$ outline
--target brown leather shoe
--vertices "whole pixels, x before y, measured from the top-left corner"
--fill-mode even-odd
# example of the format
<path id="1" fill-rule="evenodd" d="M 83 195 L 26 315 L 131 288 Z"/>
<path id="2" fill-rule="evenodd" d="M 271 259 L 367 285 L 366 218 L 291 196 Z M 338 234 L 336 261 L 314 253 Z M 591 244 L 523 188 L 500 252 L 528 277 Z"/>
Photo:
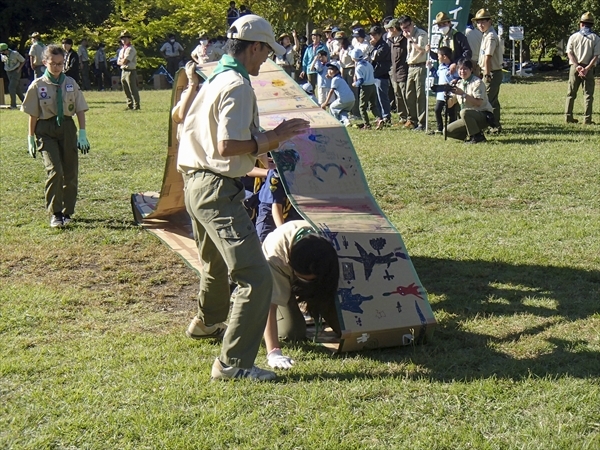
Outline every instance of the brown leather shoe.
<path id="1" fill-rule="evenodd" d="M 404 125 L 404 127 L 411 129 L 415 128 L 416 127 L 414 123 L 412 121 L 408 120 Z"/>

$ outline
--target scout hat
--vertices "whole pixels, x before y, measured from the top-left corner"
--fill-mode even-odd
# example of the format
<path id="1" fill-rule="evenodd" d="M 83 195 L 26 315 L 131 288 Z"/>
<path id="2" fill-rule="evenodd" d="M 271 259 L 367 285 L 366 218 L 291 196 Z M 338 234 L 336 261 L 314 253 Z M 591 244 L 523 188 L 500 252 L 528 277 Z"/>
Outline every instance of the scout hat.
<path id="1" fill-rule="evenodd" d="M 352 59 L 359 60 L 360 60 L 364 58 L 364 54 L 362 50 L 358 48 L 354 48 L 354 49 L 350 51 L 350 55 Z"/>
<path id="2" fill-rule="evenodd" d="M 396 19 L 392 19 L 385 25 L 384 26 L 385 29 L 397 28 L 398 26 L 398 20 Z"/>
<path id="3" fill-rule="evenodd" d="M 436 19 L 436 24 L 438 24 L 446 22 L 451 22 L 451 18 L 444 12 L 439 12 L 436 16 L 435 21 Z"/>
<path id="4" fill-rule="evenodd" d="M 8 46 L 6 43 L 0 43 L 0 52 L 3 51 L 8 50 L 9 47 Z"/>
<path id="5" fill-rule="evenodd" d="M 227 33 L 227 38 L 255 42 L 253 41 L 260 42 L 267 44 L 277 55 L 282 55 L 286 53 L 286 49 L 276 42 L 271 25 L 268 21 L 258 15 L 248 14 L 239 18 L 232 24 Z"/>
<path id="6" fill-rule="evenodd" d="M 585 12 L 581 17 L 580 22 L 594 24 L 594 19 L 593 15 L 589 12 Z"/>
<path id="7" fill-rule="evenodd" d="M 321 37 L 322 37 L 322 36 L 321 32 L 317 29 L 313 29 L 311 33 L 311 35 L 317 35 Z"/>
<path id="8" fill-rule="evenodd" d="M 326 32 L 332 32 L 332 28 L 331 26 L 327 26 L 323 31 Z"/>
<path id="9" fill-rule="evenodd" d="M 36 39 L 40 37 L 40 36 L 39 32 L 33 32 L 30 37 L 32 38 L 36 38 Z"/>
<path id="10" fill-rule="evenodd" d="M 357 27 L 361 27 L 361 25 L 360 21 L 356 20 L 352 22 L 351 27 L 353 28 Z"/>
<path id="11" fill-rule="evenodd" d="M 281 40 L 285 38 L 286 37 L 288 37 L 289 39 L 290 35 L 289 34 L 284 32 L 285 33 L 283 33 L 279 36 L 279 40 Z"/>
<path id="12" fill-rule="evenodd" d="M 120 34 L 119 39 L 127 38 L 131 39 L 132 37 L 130 33 L 126 30 L 125 30 Z"/>
<path id="13" fill-rule="evenodd" d="M 205 30 L 201 30 L 198 35 L 198 38 L 202 38 L 204 37 L 208 38 L 208 32 Z"/>
<path id="14" fill-rule="evenodd" d="M 483 8 L 479 10 L 478 10 L 473 20 L 474 21 L 482 20 L 491 19 L 492 17 L 490 13 L 487 9 Z"/>
<path id="15" fill-rule="evenodd" d="M 335 33 L 335 39 L 343 39 L 347 37 L 346 33 L 343 31 L 339 31 Z"/>

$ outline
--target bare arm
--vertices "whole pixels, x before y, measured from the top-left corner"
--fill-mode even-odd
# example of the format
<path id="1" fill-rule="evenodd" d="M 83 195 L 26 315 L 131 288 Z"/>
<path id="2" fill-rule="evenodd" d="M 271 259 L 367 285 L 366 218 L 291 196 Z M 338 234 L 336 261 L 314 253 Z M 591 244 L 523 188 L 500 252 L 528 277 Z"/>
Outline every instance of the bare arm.
<path id="1" fill-rule="evenodd" d="M 276 227 L 280 227 L 281 226 L 285 223 L 283 213 L 283 205 L 278 203 L 273 203 L 272 206 L 272 214 Z"/>
<path id="2" fill-rule="evenodd" d="M 38 119 L 38 117 L 32 116 L 30 114 L 28 124 L 28 134 L 31 136 L 35 135 L 35 130 Z"/>
<path id="3" fill-rule="evenodd" d="M 76 113 L 80 130 L 83 129 L 85 130 L 86 128 L 86 122 L 85 113 L 84 111 L 80 111 Z"/>
<path id="4" fill-rule="evenodd" d="M 334 90 L 332 89 L 330 89 L 328 93 L 327 97 L 323 104 L 321 106 L 322 109 L 326 109 L 327 106 L 330 102 L 333 95 Z"/>
<path id="5" fill-rule="evenodd" d="M 277 304 L 271 304 L 264 334 L 264 336 L 267 353 L 271 352 L 273 349 L 281 347 L 278 339 L 277 318 Z"/>

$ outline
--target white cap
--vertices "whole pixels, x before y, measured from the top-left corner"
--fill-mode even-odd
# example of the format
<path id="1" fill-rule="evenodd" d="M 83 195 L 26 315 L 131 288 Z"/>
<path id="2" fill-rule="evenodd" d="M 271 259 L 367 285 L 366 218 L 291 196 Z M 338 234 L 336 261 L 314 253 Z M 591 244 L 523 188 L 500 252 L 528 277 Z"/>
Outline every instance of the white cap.
<path id="1" fill-rule="evenodd" d="M 340 72 L 341 72 L 341 67 L 338 61 L 332 60 L 333 61 L 329 61 L 326 65 L 327 68 L 332 67 L 336 69 Z"/>
<path id="2" fill-rule="evenodd" d="M 261 42 L 269 45 L 276 54 L 281 56 L 287 52 L 285 48 L 276 42 L 272 28 L 269 22 L 263 18 L 257 15 L 249 14 L 239 18 L 232 24 L 227 33 L 227 37 L 231 39 L 236 39 L 253 42 Z"/>
<path id="3" fill-rule="evenodd" d="M 302 85 L 303 90 L 308 94 L 312 95 L 314 93 L 313 88 L 311 84 L 307 82 Z"/>

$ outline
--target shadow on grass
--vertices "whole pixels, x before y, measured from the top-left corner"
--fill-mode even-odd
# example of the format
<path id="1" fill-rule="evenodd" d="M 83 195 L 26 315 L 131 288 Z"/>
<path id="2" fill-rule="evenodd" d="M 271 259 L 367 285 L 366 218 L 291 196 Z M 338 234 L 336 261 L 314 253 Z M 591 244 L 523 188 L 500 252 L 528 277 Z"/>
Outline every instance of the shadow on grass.
<path id="1" fill-rule="evenodd" d="M 484 261 L 459 261 L 415 256 L 413 262 L 423 284 L 429 293 L 443 299 L 433 304 L 434 312 L 443 313 L 444 317 L 435 332 L 432 342 L 422 346 L 407 348 L 383 349 L 367 352 L 363 355 L 382 362 L 411 363 L 424 367 L 428 374 L 414 374 L 415 378 L 429 378 L 439 381 L 469 380 L 492 377 L 515 379 L 550 376 L 554 377 L 567 376 L 583 378 L 600 376 L 600 352 L 589 350 L 588 340 L 557 336 L 557 329 L 573 321 L 585 319 L 600 313 L 600 271 L 532 265 L 516 265 Z M 495 333 L 466 331 L 465 323 L 486 318 L 493 324 Z M 500 350 L 504 346 L 518 346 L 523 339 L 523 356 L 516 358 Z M 508 326 L 521 330 L 506 334 L 501 333 L 503 317 L 516 317 Z M 590 330 L 581 330 L 589 335 Z"/>
<path id="2" fill-rule="evenodd" d="M 104 228 L 116 230 L 127 230 L 138 227 L 140 226 L 133 221 L 120 221 L 113 219 L 99 219 L 81 218 L 77 218 L 73 223 L 75 227 L 92 228 Z M 64 229 L 67 230 L 71 229 L 73 227 L 68 227 Z"/>

